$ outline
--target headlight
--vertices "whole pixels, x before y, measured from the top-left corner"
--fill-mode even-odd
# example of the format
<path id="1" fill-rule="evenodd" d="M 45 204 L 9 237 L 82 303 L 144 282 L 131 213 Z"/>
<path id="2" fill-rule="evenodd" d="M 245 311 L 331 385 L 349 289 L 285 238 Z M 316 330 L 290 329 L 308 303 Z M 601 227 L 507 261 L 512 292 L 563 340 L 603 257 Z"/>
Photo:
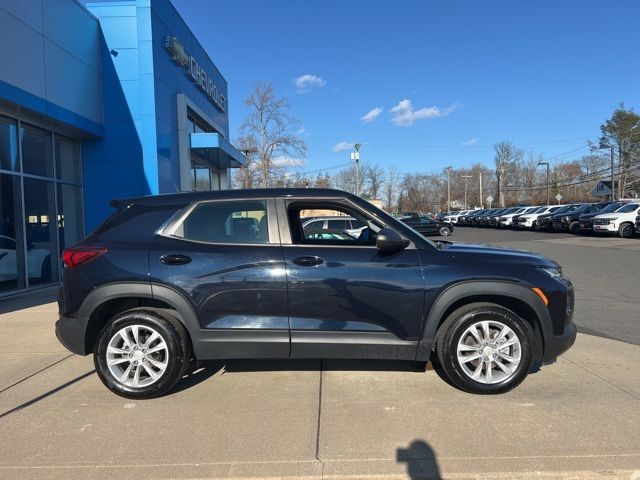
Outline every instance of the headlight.
<path id="1" fill-rule="evenodd" d="M 602 220 L 611 222 L 616 220 L 619 218 L 617 217 L 609 217 L 607 218 L 603 218 Z"/>
<path id="2" fill-rule="evenodd" d="M 540 270 L 543 271 L 549 275 L 550 277 L 555 278 L 562 277 L 562 267 L 558 266 L 559 267 L 539 267 Z"/>
<path id="3" fill-rule="evenodd" d="M 570 217 L 569 216 L 565 216 L 564 219 L 565 222 L 569 222 L 570 221 Z"/>

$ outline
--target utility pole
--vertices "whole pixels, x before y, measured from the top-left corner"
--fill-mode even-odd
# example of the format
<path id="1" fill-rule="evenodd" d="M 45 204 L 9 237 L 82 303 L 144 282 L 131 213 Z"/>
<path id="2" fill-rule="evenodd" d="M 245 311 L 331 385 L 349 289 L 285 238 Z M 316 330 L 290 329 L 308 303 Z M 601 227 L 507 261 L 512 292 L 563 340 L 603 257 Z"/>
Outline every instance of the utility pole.
<path id="1" fill-rule="evenodd" d="M 360 167 L 359 160 L 360 158 L 359 151 L 362 145 L 363 144 L 355 143 L 354 148 L 355 151 L 351 153 L 351 160 L 355 161 L 356 171 L 356 184 L 355 193 L 358 197 L 360 194 Z"/>
<path id="2" fill-rule="evenodd" d="M 483 192 L 482 175 L 482 171 L 480 171 L 479 174 L 479 185 L 480 203 L 479 201 L 480 208 L 483 208 Z"/>
<path id="3" fill-rule="evenodd" d="M 460 177 L 465 179 L 464 196 L 464 207 L 465 211 L 468 207 L 467 204 L 467 195 L 468 179 L 473 177 L 470 175 L 460 175 L 462 176 Z"/>
<path id="4" fill-rule="evenodd" d="M 445 168 L 445 169 L 447 173 L 447 209 L 449 214 L 451 213 L 451 209 L 450 190 L 450 172 L 452 168 L 453 167 L 449 166 Z"/>
<path id="5" fill-rule="evenodd" d="M 546 173 L 547 193 L 547 206 L 551 205 L 550 204 L 550 193 L 549 172 L 549 162 L 538 162 L 538 166 L 542 165 L 546 165 Z"/>
<path id="6" fill-rule="evenodd" d="M 504 191 L 504 166 L 502 162 L 499 162 L 497 166 L 498 188 L 498 193 L 500 205 L 501 208 L 504 208 L 505 204 Z"/>
<path id="7" fill-rule="evenodd" d="M 616 200 L 615 190 L 615 186 L 614 153 L 614 147 L 613 143 L 608 143 L 601 141 L 598 149 L 603 149 L 610 148 L 610 159 L 611 181 L 611 202 Z M 618 196 L 620 196 L 620 192 L 618 192 Z"/>

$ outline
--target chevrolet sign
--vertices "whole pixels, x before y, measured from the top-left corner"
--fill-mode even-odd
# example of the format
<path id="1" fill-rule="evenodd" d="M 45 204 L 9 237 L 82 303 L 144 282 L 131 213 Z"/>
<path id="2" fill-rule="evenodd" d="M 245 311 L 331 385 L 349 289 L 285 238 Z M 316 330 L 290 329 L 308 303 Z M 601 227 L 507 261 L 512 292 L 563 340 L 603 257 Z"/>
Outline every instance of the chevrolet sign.
<path id="1" fill-rule="evenodd" d="M 165 40 L 165 47 L 171 55 L 173 61 L 185 69 L 188 76 L 220 111 L 225 112 L 225 107 L 226 99 L 224 95 L 212 81 L 201 66 L 197 62 L 185 49 L 183 45 L 173 36 L 167 36 Z"/>

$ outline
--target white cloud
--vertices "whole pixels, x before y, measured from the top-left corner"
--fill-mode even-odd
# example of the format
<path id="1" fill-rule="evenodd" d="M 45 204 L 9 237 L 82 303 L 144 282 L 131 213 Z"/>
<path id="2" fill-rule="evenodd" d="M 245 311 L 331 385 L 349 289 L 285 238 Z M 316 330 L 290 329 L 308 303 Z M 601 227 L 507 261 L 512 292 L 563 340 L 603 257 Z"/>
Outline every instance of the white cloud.
<path id="1" fill-rule="evenodd" d="M 371 110 L 366 114 L 364 116 L 360 117 L 360 120 L 365 123 L 370 123 L 377 119 L 382 112 L 383 112 L 383 108 L 381 107 L 376 107 Z"/>
<path id="2" fill-rule="evenodd" d="M 478 141 L 478 139 L 474 137 L 462 142 L 462 145 L 465 146 L 470 146 L 476 144 Z"/>
<path id="3" fill-rule="evenodd" d="M 436 118 L 448 115 L 454 111 L 458 106 L 457 103 L 445 109 L 442 109 L 436 106 L 426 107 L 416 110 L 415 111 L 410 99 L 403 99 L 399 103 L 390 110 L 394 115 L 391 121 L 398 126 L 410 126 L 417 120 Z"/>
<path id="4" fill-rule="evenodd" d="M 272 165 L 277 168 L 296 167 L 302 166 L 304 164 L 304 160 L 286 156 L 278 156 L 280 157 L 275 157 L 271 159 Z"/>
<path id="5" fill-rule="evenodd" d="M 304 93 L 315 87 L 322 87 L 326 85 L 326 81 L 319 76 L 310 74 L 306 74 L 299 77 L 292 79 L 299 93 Z"/>
<path id="6" fill-rule="evenodd" d="M 355 142 L 353 142 L 341 141 L 332 147 L 332 151 L 335 152 L 340 152 L 348 150 L 352 148 L 353 148 Z"/>

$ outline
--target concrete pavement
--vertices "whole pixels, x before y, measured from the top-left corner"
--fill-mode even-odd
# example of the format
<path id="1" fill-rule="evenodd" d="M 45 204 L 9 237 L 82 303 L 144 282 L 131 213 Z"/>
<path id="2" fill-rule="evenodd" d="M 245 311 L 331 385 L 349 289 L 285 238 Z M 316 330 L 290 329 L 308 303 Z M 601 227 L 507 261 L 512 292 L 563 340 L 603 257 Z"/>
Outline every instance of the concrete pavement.
<path id="1" fill-rule="evenodd" d="M 5 345 L 0 354 L 0 479 L 52 479 L 283 478 L 457 478 L 631 478 L 640 472 L 640 373 L 640 346 L 579 334 L 576 345 L 556 363 L 533 374 L 516 390 L 502 396 L 473 396 L 453 389 L 430 369 L 425 372 L 406 362 L 310 361 L 254 361 L 212 362 L 186 377 L 170 395 L 155 400 L 133 401 L 115 396 L 103 387 L 94 372 L 91 357 L 69 356 L 53 335 L 55 303 L 0 314 L 0 337 Z"/>

